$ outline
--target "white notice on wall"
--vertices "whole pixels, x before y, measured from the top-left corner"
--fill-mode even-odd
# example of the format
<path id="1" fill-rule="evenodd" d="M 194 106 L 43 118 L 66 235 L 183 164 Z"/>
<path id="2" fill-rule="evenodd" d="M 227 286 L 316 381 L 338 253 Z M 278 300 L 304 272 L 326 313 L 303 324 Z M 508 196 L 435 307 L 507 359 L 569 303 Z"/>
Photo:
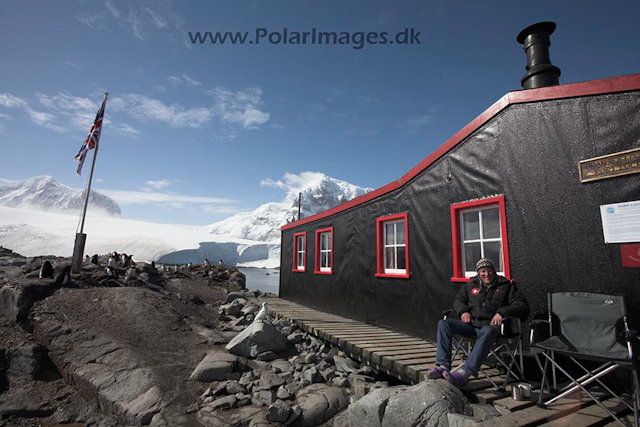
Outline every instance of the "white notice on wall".
<path id="1" fill-rule="evenodd" d="M 640 201 L 632 201 L 632 202 L 604 205 L 600 206 L 605 243 L 621 243 L 640 242 Z"/>

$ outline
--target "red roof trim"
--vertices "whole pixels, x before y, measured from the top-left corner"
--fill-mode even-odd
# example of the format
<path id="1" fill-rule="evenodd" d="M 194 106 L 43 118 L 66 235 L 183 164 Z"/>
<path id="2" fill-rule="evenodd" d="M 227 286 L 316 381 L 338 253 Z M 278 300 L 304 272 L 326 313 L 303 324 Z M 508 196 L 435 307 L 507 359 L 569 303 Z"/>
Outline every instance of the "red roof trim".
<path id="1" fill-rule="evenodd" d="M 589 96 L 629 91 L 640 90 L 640 73 L 626 76 L 534 89 L 515 91 L 506 94 L 427 157 L 399 179 L 357 198 L 315 215 L 281 226 L 282 231 L 325 218 L 367 202 L 401 187 L 420 173 L 453 148 L 481 126 L 510 105 L 524 103 L 585 96 Z"/>

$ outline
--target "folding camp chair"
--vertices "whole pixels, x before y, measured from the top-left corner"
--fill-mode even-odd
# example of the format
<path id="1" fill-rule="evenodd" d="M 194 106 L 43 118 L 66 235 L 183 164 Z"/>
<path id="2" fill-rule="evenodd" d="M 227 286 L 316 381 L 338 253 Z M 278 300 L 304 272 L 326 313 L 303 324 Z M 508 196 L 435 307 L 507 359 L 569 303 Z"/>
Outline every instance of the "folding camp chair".
<path id="1" fill-rule="evenodd" d="M 548 320 L 539 320 L 532 322 L 532 331 L 542 322 L 549 322 L 549 338 L 536 342 L 536 337 L 532 334 L 530 348 L 542 350 L 545 357 L 543 373 L 543 385 L 537 406 L 544 407 L 580 388 L 603 409 L 618 422 L 625 425 L 621 420 L 587 389 L 587 385 L 595 381 L 609 393 L 633 411 L 635 426 L 638 427 L 638 410 L 639 388 L 637 368 L 638 360 L 633 352 L 632 344 L 637 338 L 637 334 L 628 328 L 625 306 L 623 297 L 619 296 L 574 292 L 576 293 L 556 293 L 548 295 Z M 602 382 L 601 378 L 619 367 L 631 371 L 633 405 L 629 404 Z M 549 364 L 560 371 L 571 381 L 569 385 L 558 391 L 556 396 L 544 402 L 543 395 L 545 381 Z M 563 355 L 575 363 L 585 374 L 578 378 L 574 378 L 559 364 L 553 355 Z M 620 344 L 616 338 L 616 325 L 623 327 L 625 345 Z M 590 361 L 600 363 L 596 369 L 589 370 L 579 361 Z"/>
<path id="2" fill-rule="evenodd" d="M 500 334 L 489 354 L 488 359 L 493 358 L 496 362 L 497 366 L 502 367 L 505 371 L 505 379 L 499 384 L 489 375 L 483 367 L 478 370 L 498 391 L 504 391 L 511 379 L 518 381 L 525 379 L 524 373 L 523 360 L 521 324 L 521 320 L 517 318 L 504 317 L 502 322 Z M 476 336 L 457 335 L 452 338 L 453 345 L 452 360 L 455 360 L 457 356 L 464 360 L 469 356 Z M 454 310 L 448 310 L 444 312 L 444 319 L 450 318 L 454 314 Z M 516 374 L 516 369 L 520 375 Z"/>

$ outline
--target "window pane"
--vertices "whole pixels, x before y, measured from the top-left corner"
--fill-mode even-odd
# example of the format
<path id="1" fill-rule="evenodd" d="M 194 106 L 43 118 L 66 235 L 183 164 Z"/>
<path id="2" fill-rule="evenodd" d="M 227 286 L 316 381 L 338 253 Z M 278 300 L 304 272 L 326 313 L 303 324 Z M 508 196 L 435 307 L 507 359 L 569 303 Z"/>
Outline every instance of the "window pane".
<path id="1" fill-rule="evenodd" d="M 325 233 L 321 234 L 320 235 L 320 249 L 322 250 L 326 250 L 327 246 L 326 235 Z"/>
<path id="2" fill-rule="evenodd" d="M 389 248 L 385 248 L 385 268 L 388 269 L 395 269 L 395 259 L 394 248 L 392 247 L 387 247 Z"/>
<path id="3" fill-rule="evenodd" d="M 465 253 L 465 266 L 464 271 L 475 271 L 475 266 L 477 262 L 481 257 L 481 249 L 479 241 L 478 243 L 467 243 L 464 245 Z"/>
<path id="4" fill-rule="evenodd" d="M 398 244 L 405 244 L 405 225 L 403 220 L 402 222 L 400 222 L 396 223 L 396 231 L 397 235 L 396 242 Z"/>
<path id="5" fill-rule="evenodd" d="M 469 240 L 480 239 L 479 218 L 479 211 L 463 213 L 463 220 L 464 240 Z"/>
<path id="6" fill-rule="evenodd" d="M 483 239 L 496 238 L 500 238 L 500 231 L 499 212 L 498 207 L 494 209 L 484 210 L 482 212 L 483 222 Z"/>
<path id="7" fill-rule="evenodd" d="M 304 260 L 303 253 L 300 253 L 299 251 L 297 258 L 297 266 L 300 267 L 304 267 Z"/>
<path id="8" fill-rule="evenodd" d="M 396 268 L 401 269 L 405 269 L 406 267 L 406 252 L 405 247 L 398 247 L 397 250 L 398 263 Z"/>
<path id="9" fill-rule="evenodd" d="M 394 224 L 385 224 L 385 245 L 391 245 L 395 244 L 394 233 Z"/>
<path id="10" fill-rule="evenodd" d="M 328 268 L 330 268 L 330 254 L 329 252 L 325 252 L 322 254 L 322 258 L 321 267 Z"/>
<path id="11" fill-rule="evenodd" d="M 503 271 L 503 265 L 501 253 L 501 242 L 485 242 L 484 245 L 485 257 L 489 258 L 495 263 L 497 271 Z"/>
<path id="12" fill-rule="evenodd" d="M 299 251 L 303 251 L 304 247 L 304 239 L 303 237 L 299 237 L 298 240 L 298 249 Z"/>

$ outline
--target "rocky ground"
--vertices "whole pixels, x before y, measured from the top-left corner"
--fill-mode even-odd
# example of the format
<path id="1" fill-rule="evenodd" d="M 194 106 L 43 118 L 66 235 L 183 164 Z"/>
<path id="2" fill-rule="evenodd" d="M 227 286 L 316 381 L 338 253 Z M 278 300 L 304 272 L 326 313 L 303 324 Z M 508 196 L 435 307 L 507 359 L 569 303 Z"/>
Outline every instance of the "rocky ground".
<path id="1" fill-rule="evenodd" d="M 427 381 L 415 386 L 400 385 L 382 374 L 345 356 L 336 348 L 298 329 L 297 325 L 270 317 L 262 307 L 273 296 L 245 289 L 245 277 L 236 268 L 197 265 L 173 267 L 136 263 L 134 271 L 124 266 L 119 256 L 115 267 L 118 279 L 104 272 L 110 256 L 99 257 L 98 264 L 84 262 L 81 274 L 71 276 L 71 282 L 63 284 L 63 273 L 70 260 L 56 257 L 27 258 L 0 248 L 0 426 L 224 426 L 395 426 L 416 425 L 433 426 L 468 425 L 494 415 L 489 408 L 470 404 L 464 395 L 444 380 Z M 53 278 L 39 278 L 40 265 L 48 259 L 55 269 Z"/>

